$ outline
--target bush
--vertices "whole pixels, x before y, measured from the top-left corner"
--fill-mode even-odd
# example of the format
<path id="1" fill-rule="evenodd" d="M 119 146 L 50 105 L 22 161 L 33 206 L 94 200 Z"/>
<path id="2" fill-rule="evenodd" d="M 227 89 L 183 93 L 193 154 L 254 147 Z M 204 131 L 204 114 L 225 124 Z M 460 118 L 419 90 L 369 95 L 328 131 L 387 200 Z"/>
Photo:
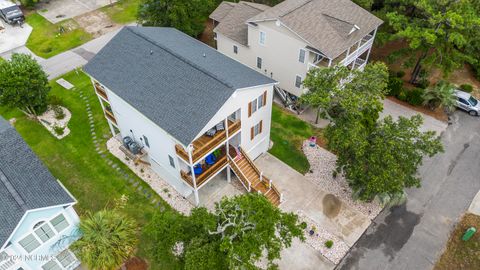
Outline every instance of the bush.
<path id="1" fill-rule="evenodd" d="M 473 86 L 469 84 L 462 84 L 461 86 L 460 84 L 460 89 L 464 91 L 464 92 L 468 92 L 469 93 L 473 91 Z"/>
<path id="2" fill-rule="evenodd" d="M 47 98 L 47 101 L 49 105 L 56 106 L 63 106 L 63 100 L 57 96 L 53 95 L 49 95 Z"/>
<path id="3" fill-rule="evenodd" d="M 333 247 L 334 242 L 332 240 L 328 240 L 324 243 L 325 245 L 325 247 L 329 248 L 329 249 Z"/>
<path id="4" fill-rule="evenodd" d="M 54 126 L 53 129 L 56 134 L 60 136 L 64 134 L 64 127 L 58 126 Z"/>
<path id="5" fill-rule="evenodd" d="M 405 71 L 401 70 L 402 71 L 398 71 L 396 74 L 397 77 L 399 78 L 403 78 L 405 75 Z"/>
<path id="6" fill-rule="evenodd" d="M 403 80 L 397 77 L 391 76 L 390 78 L 389 76 L 388 86 L 387 84 L 388 91 L 387 95 L 394 96 L 398 96 L 402 90 L 403 84 Z"/>
<path id="7" fill-rule="evenodd" d="M 398 95 L 397 96 L 398 99 L 402 101 L 406 101 L 407 96 L 405 90 L 402 89 Z"/>
<path id="8" fill-rule="evenodd" d="M 65 118 L 65 114 L 62 108 L 63 107 L 61 107 L 57 105 L 56 105 L 51 109 L 53 109 L 55 116 L 56 119 L 59 120 L 63 119 Z"/>
<path id="9" fill-rule="evenodd" d="M 408 91 L 406 91 L 406 101 L 410 104 L 415 106 L 419 106 L 422 105 L 423 101 L 424 89 L 419 88 L 415 88 L 415 89 Z"/>

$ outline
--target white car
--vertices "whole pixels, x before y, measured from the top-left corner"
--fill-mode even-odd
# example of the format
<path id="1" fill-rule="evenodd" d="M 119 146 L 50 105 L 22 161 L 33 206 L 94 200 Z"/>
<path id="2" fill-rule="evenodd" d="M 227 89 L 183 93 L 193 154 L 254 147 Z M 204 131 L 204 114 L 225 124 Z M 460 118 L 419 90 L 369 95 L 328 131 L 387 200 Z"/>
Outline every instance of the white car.
<path id="1" fill-rule="evenodd" d="M 477 116 L 480 115 L 480 102 L 470 94 L 466 92 L 458 90 L 455 90 L 454 95 L 456 98 L 456 107 L 460 108 L 460 109 L 464 110 L 473 116 Z"/>

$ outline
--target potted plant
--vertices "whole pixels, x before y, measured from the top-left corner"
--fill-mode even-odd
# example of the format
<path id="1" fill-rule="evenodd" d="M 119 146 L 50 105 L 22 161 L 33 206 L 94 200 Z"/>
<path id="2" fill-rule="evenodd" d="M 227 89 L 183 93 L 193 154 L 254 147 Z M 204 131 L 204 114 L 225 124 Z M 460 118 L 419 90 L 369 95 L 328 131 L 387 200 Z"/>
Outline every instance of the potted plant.
<path id="1" fill-rule="evenodd" d="M 309 232 L 310 236 L 313 236 L 315 234 L 316 228 L 315 226 L 312 226 Z"/>

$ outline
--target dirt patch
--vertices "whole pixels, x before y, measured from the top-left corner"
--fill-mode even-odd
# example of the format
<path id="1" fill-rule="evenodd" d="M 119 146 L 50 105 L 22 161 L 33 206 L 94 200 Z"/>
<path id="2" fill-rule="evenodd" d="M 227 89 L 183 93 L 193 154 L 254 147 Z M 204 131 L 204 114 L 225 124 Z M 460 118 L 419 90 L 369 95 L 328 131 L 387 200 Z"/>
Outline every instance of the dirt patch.
<path id="1" fill-rule="evenodd" d="M 89 33 L 95 38 L 117 29 L 122 26 L 112 22 L 108 15 L 103 12 L 98 10 L 95 10 L 76 17 L 74 19 L 85 31 Z"/>
<path id="2" fill-rule="evenodd" d="M 438 120 L 446 122 L 448 121 L 448 117 L 446 113 L 440 108 L 438 108 L 434 110 L 433 111 L 428 108 L 421 106 L 414 106 L 406 102 L 397 99 L 397 98 L 390 96 L 386 97 L 386 98 L 398 104 L 402 105 L 411 109 L 422 113 L 433 117 Z"/>
<path id="3" fill-rule="evenodd" d="M 473 269 L 480 269 L 480 234 L 478 231 L 480 228 L 480 216 L 472 214 L 466 214 L 458 224 L 451 235 L 444 253 L 435 265 L 434 270 L 466 269 L 464 270 Z M 465 242 L 461 238 L 466 230 L 471 227 L 477 227 L 477 233 L 469 240 Z"/>
<path id="4" fill-rule="evenodd" d="M 125 268 L 128 270 L 147 270 L 148 268 L 148 264 L 143 260 L 137 257 L 134 257 L 130 259 L 125 263 Z"/>
<path id="5" fill-rule="evenodd" d="M 335 195 L 331 194 L 327 194 L 323 199 L 322 201 L 323 207 L 323 212 L 327 217 L 332 218 L 336 217 L 339 213 L 342 205 L 342 203 Z"/>

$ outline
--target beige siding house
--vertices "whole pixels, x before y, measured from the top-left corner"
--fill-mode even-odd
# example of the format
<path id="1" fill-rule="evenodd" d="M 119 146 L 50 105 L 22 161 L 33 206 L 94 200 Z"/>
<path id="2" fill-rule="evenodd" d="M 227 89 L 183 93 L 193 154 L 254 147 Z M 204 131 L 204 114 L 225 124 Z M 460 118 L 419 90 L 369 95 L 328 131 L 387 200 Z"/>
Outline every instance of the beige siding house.
<path id="1" fill-rule="evenodd" d="M 222 2 L 219 6 L 210 16 L 215 26 L 214 31 L 218 51 L 278 81 L 279 85 L 275 87 L 276 91 L 286 104 L 290 104 L 307 91 L 301 84 L 310 68 L 327 67 L 340 64 L 353 69 L 363 69 L 368 60 L 377 29 L 381 25 L 382 21 L 359 6 L 349 0 L 287 0 L 273 7 L 242 1 L 238 3 Z"/>

